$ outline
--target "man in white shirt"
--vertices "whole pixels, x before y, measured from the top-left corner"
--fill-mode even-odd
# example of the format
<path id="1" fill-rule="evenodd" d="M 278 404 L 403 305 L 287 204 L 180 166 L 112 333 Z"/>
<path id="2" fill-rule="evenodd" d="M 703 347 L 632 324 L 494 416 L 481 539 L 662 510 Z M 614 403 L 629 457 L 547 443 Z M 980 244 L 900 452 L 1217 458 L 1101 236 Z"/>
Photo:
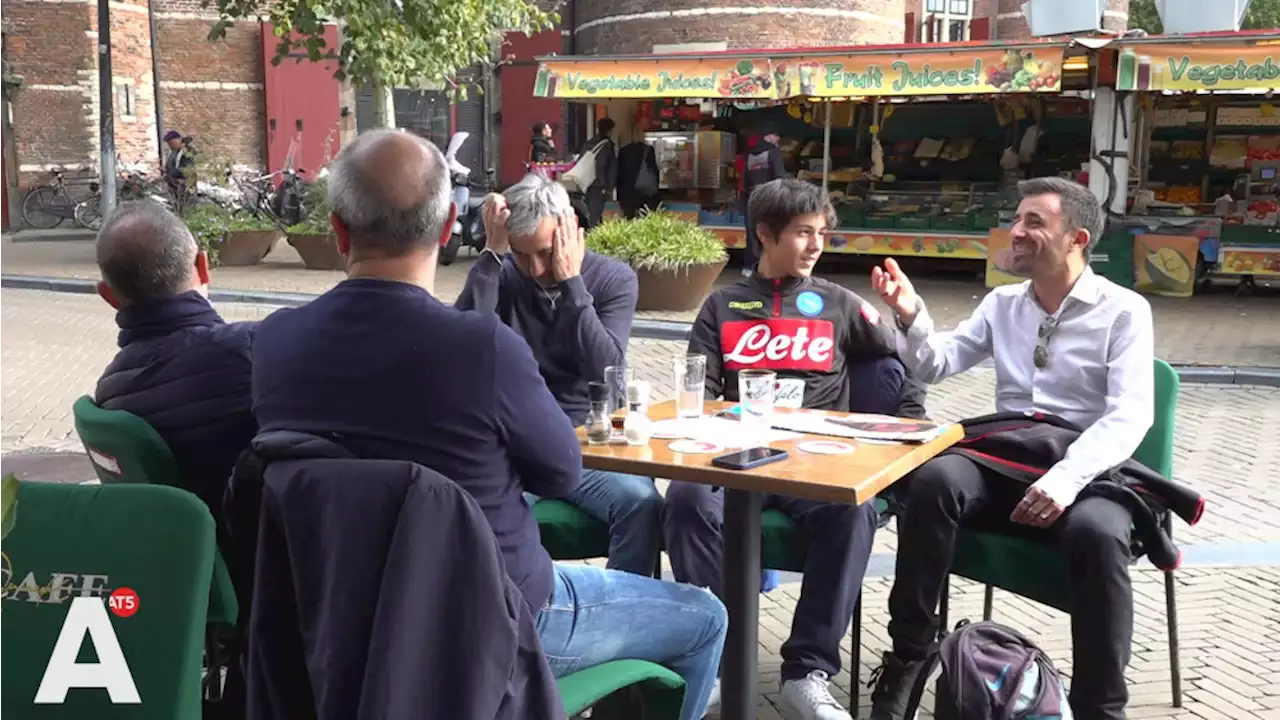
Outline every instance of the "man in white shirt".
<path id="1" fill-rule="evenodd" d="M 898 355 L 915 378 L 934 383 L 993 358 L 996 371 L 996 408 L 1003 413 L 1035 411 L 1056 415 L 1085 429 L 1059 462 L 1027 489 L 957 454 L 947 454 L 930 461 L 904 480 L 908 506 L 900 521 L 895 583 L 889 599 L 892 652 L 886 652 L 873 699 L 872 720 L 901 720 L 922 660 L 938 632 L 936 610 L 961 524 L 1037 536 L 1056 542 L 1066 554 L 1076 595 L 1072 624 L 1074 670 L 1070 701 L 1076 717 L 1091 720 L 1121 719 L 1128 696 L 1123 673 L 1129 659 L 1133 617 L 1129 510 L 1097 495 L 1076 502 L 1077 493 L 1098 475 L 1132 456 L 1152 424 L 1154 411 L 1153 328 L 1150 306 L 1143 297 L 1094 274 L 1088 265 L 1090 252 L 1103 231 L 1104 215 L 1095 197 L 1081 185 L 1053 177 L 1020 182 L 1021 199 L 1011 232 L 1010 270 L 1030 280 L 990 291 L 972 315 L 951 333 L 935 333 L 932 318 L 893 259 L 873 271 L 872 284 L 898 319 Z"/>

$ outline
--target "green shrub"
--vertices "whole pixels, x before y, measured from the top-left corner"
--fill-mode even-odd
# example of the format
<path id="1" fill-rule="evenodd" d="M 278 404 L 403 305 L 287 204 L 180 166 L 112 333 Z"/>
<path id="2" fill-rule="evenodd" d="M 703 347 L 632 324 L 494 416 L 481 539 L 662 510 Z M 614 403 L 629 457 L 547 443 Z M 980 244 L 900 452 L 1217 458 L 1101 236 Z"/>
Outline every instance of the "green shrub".
<path id="1" fill-rule="evenodd" d="M 183 219 L 200 247 L 207 255 L 211 266 L 218 265 L 218 251 L 230 230 L 231 212 L 215 204 L 199 204 L 188 207 L 183 215 Z"/>
<path id="2" fill-rule="evenodd" d="M 298 223 L 288 227 L 285 231 L 291 235 L 329 235 L 332 231 L 327 194 L 327 181 L 322 178 L 311 183 L 308 187 L 304 205 L 307 215 Z"/>
<path id="3" fill-rule="evenodd" d="M 613 219 L 603 222 L 589 232 L 587 241 L 589 249 L 600 254 L 618 259 L 637 269 L 661 271 L 676 271 L 685 270 L 692 266 L 717 263 L 725 260 L 727 256 L 722 240 L 715 234 L 669 212 L 657 209 L 633 220 Z"/>

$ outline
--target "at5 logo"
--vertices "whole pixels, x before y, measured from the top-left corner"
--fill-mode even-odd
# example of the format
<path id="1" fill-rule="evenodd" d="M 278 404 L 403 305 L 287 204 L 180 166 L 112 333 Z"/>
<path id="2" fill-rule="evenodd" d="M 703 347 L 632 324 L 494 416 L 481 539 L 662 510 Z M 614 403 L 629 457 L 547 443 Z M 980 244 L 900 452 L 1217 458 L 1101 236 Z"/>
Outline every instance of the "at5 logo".
<path id="1" fill-rule="evenodd" d="M 34 699 L 34 704 L 63 704 L 71 688 L 104 688 L 112 704 L 141 704 L 141 698 L 107 611 L 108 606 L 120 617 L 129 617 L 139 609 L 138 596 L 129 588 L 120 588 L 104 601 L 98 598 L 78 597 L 73 599 Z M 95 663 L 77 663 L 76 658 L 87 633 L 99 661 Z"/>

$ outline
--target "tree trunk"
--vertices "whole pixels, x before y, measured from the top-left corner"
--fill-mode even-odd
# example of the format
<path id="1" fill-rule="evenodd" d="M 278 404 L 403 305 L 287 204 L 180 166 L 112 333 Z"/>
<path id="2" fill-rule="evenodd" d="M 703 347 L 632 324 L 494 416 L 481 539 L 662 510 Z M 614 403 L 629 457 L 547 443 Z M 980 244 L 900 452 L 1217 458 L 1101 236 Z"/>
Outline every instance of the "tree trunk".
<path id="1" fill-rule="evenodd" d="M 375 127 L 396 129 L 396 120 L 394 102 L 394 88 L 377 81 L 374 86 L 375 120 Z"/>

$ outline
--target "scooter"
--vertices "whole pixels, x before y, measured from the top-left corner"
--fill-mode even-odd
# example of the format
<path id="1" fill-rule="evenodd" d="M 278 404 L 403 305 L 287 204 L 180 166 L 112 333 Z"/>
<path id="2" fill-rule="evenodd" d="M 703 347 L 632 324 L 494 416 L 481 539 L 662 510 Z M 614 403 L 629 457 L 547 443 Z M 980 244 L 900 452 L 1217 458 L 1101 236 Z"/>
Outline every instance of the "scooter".
<path id="1" fill-rule="evenodd" d="M 485 241 L 482 210 L 486 193 L 491 191 L 496 170 L 490 169 L 486 171 L 487 183 L 483 188 L 472 185 L 470 168 L 460 163 L 455 156 L 469 136 L 468 132 L 457 132 L 451 139 L 445 156 L 450 172 L 453 189 L 453 201 L 457 212 L 450 240 L 441 248 L 439 259 L 441 265 L 450 265 L 456 258 L 461 247 L 471 247 L 477 252 L 483 249 Z M 473 188 L 481 192 L 472 193 Z"/>

